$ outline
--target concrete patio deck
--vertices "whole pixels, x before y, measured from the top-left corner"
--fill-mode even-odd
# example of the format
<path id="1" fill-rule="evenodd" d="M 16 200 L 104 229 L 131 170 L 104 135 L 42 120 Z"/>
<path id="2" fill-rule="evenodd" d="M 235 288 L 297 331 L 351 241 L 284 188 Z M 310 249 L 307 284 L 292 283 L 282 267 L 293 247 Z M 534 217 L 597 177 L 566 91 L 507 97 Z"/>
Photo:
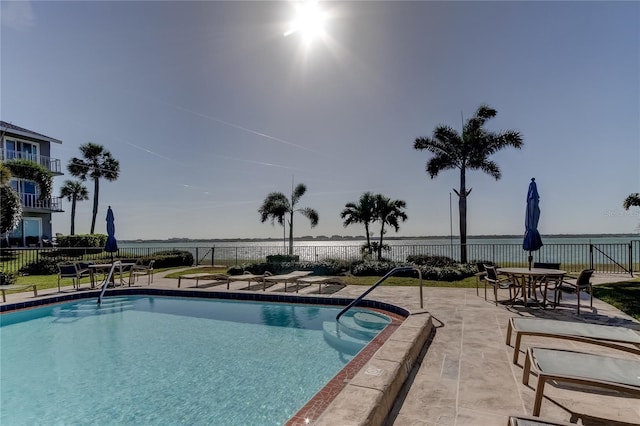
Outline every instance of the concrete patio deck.
<path id="1" fill-rule="evenodd" d="M 488 294 L 489 300 L 485 302 L 483 288 L 477 296 L 476 289 L 424 288 L 424 309 L 420 309 L 419 290 L 415 287 L 383 287 L 374 290 L 367 298 L 387 302 L 404 308 L 417 315 L 427 313 L 431 316 L 436 331 L 430 344 L 424 348 L 385 424 L 398 426 L 465 425 L 507 425 L 508 415 L 531 415 L 536 381 L 533 375 L 528 387 L 522 384 L 524 355 L 520 357 L 519 366 L 511 363 L 513 348 L 505 344 L 508 319 L 513 316 L 552 318 L 623 326 L 640 331 L 640 323 L 604 302 L 594 299 L 594 310 L 589 309 L 588 295 L 583 295 L 581 316 L 576 316 L 574 295 L 563 296 L 563 305 L 557 309 L 526 308 L 522 306 L 495 305 Z M 548 386 L 542 406 L 541 418 L 587 425 L 621 425 L 640 424 L 640 401 L 627 397 L 575 391 Z M 609 349 L 579 343 L 530 337 L 523 340 L 523 349 L 537 343 L 550 347 L 576 348 L 599 353 L 612 353 Z M 358 296 L 366 289 L 360 286 L 347 286 L 329 296 L 353 298 Z M 150 287 L 177 289 L 177 279 L 167 279 L 159 272 Z M 211 291 L 227 291 L 226 286 L 201 284 L 197 290 L 190 282 L 184 290 Z M 7 295 L 7 303 L 34 299 L 32 292 Z M 249 291 L 245 282 L 231 283 L 230 291 Z M 57 289 L 38 291 L 38 299 L 57 294 Z M 339 425 L 361 424 L 357 420 L 345 419 Z M 606 282 L 608 277 L 594 277 L 594 283 Z M 367 403 L 356 399 L 352 401 L 355 408 Z M 509 294 L 502 289 L 499 298 L 505 300 Z M 277 292 L 282 290 L 274 285 L 266 291 Z M 63 292 L 77 292 L 71 287 L 64 287 Z M 141 280 L 135 285 L 146 287 L 146 280 Z M 619 357 L 635 357 L 629 354 L 616 353 Z M 331 405 L 325 414 L 333 410 Z M 625 277 L 613 277 L 618 280 Z"/>

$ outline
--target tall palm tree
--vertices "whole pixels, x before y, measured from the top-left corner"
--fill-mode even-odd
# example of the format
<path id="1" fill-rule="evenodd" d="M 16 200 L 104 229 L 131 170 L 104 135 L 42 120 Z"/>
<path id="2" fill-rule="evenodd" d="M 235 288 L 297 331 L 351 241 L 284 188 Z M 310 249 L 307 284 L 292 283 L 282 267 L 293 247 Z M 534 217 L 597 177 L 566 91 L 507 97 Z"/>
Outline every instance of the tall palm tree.
<path id="1" fill-rule="evenodd" d="M 293 218 L 295 212 L 299 212 L 310 220 L 312 228 L 318 224 L 319 217 L 317 211 L 311 208 L 296 208 L 297 203 L 306 191 L 306 186 L 301 183 L 292 189 L 291 199 L 288 199 L 283 193 L 275 192 L 268 194 L 258 211 L 261 217 L 261 222 L 265 223 L 269 218 L 273 224 L 276 220 L 284 226 L 285 220 L 285 215 L 289 215 L 288 223 L 289 227 L 289 255 L 293 255 Z"/>
<path id="2" fill-rule="evenodd" d="M 414 148 L 418 150 L 427 150 L 435 155 L 427 162 L 426 170 L 432 180 L 442 171 L 452 169 L 460 169 L 460 185 L 459 190 L 453 189 L 459 199 L 460 255 L 461 262 L 467 262 L 467 250 L 466 246 L 467 232 L 467 199 L 472 189 L 466 190 L 466 170 L 480 170 L 499 180 L 501 176 L 500 167 L 488 157 L 507 146 L 519 149 L 524 145 L 520 132 L 509 130 L 497 133 L 483 129 L 487 120 L 496 116 L 498 111 L 486 105 L 481 105 L 470 119 L 463 126 L 462 136 L 449 126 L 440 125 L 435 128 L 432 137 L 419 137 L 415 139 Z"/>
<path id="3" fill-rule="evenodd" d="M 378 250 L 378 260 L 382 260 L 383 237 L 386 232 L 385 225 L 393 227 L 396 232 L 399 230 L 399 220 L 403 222 L 407 220 L 407 214 L 403 211 L 406 207 L 406 202 L 402 200 L 393 200 L 381 194 L 377 194 L 375 197 L 375 214 L 377 219 L 381 225 L 379 243 L 377 248 Z"/>
<path id="4" fill-rule="evenodd" d="M 631 193 L 625 200 L 623 204 L 623 207 L 627 210 L 631 207 L 633 206 L 640 207 L 640 193 Z"/>
<path id="5" fill-rule="evenodd" d="M 61 189 L 61 197 L 66 197 L 69 202 L 70 200 L 72 204 L 71 213 L 71 220 L 70 235 L 75 235 L 75 224 L 76 202 L 79 201 L 89 200 L 88 191 L 86 187 L 80 181 L 76 181 L 66 180 L 63 185 Z"/>
<path id="6" fill-rule="evenodd" d="M 78 178 L 83 181 L 90 179 L 94 181 L 93 206 L 93 210 L 90 234 L 94 234 L 95 228 L 95 224 L 98 211 L 99 191 L 99 179 L 103 178 L 109 181 L 118 180 L 120 169 L 119 161 L 114 158 L 109 151 L 101 145 L 89 142 L 79 147 L 83 158 L 73 157 L 68 163 L 67 168 L 71 175 Z"/>
<path id="7" fill-rule="evenodd" d="M 371 247 L 369 226 L 376 220 L 375 209 L 375 200 L 374 195 L 370 192 L 364 192 L 356 203 L 351 202 L 346 204 L 340 215 L 343 220 L 344 218 L 344 227 L 357 223 L 360 223 L 364 225 L 366 234 L 366 249 L 370 255 L 371 253 Z"/>

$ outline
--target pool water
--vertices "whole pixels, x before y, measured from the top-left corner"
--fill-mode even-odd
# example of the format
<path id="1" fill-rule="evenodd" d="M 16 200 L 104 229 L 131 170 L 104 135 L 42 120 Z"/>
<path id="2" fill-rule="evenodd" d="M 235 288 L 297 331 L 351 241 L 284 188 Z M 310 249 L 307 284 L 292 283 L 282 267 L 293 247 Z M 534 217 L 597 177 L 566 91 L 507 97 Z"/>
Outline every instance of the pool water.
<path id="1" fill-rule="evenodd" d="M 326 342 L 327 324 L 334 323 L 338 309 L 311 305 L 241 302 L 197 299 L 137 296 L 105 298 L 100 308 L 93 299 L 6 314 L 0 316 L 0 425 L 47 425 L 95 424 L 279 425 L 285 423 L 349 361 L 357 350 L 337 350 Z"/>

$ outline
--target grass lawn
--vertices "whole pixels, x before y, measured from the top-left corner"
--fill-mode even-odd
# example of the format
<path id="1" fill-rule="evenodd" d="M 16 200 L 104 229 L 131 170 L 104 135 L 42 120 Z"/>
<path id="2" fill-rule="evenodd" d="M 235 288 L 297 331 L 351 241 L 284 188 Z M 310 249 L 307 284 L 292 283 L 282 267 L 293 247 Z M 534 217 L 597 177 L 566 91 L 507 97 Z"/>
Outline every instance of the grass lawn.
<path id="1" fill-rule="evenodd" d="M 604 285 L 599 285 L 594 287 L 594 297 L 595 297 L 613 306 L 640 321 L 640 281 L 636 280 Z"/>

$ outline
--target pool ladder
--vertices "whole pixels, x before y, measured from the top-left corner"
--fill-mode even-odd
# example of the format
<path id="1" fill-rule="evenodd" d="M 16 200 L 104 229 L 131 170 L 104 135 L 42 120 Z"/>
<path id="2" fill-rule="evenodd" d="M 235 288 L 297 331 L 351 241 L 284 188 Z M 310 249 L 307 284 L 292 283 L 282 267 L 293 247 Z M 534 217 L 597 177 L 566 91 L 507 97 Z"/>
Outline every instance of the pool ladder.
<path id="1" fill-rule="evenodd" d="M 344 308 L 336 317 L 336 322 L 339 322 L 340 317 L 344 314 L 351 308 L 357 304 L 367 295 L 388 278 L 395 274 L 399 272 L 413 271 L 417 271 L 419 277 L 420 283 L 419 289 L 420 291 L 420 307 L 423 308 L 424 307 L 423 300 L 423 285 L 422 274 L 420 269 L 416 267 L 396 267 L 390 271 L 385 275 L 366 291 Z"/>
<path id="2" fill-rule="evenodd" d="M 121 266 L 121 261 L 114 261 L 108 275 L 105 279 L 105 280 L 102 286 L 102 289 L 97 300 L 97 304 L 100 305 L 104 294 L 108 286 L 112 279 L 116 266 Z"/>

